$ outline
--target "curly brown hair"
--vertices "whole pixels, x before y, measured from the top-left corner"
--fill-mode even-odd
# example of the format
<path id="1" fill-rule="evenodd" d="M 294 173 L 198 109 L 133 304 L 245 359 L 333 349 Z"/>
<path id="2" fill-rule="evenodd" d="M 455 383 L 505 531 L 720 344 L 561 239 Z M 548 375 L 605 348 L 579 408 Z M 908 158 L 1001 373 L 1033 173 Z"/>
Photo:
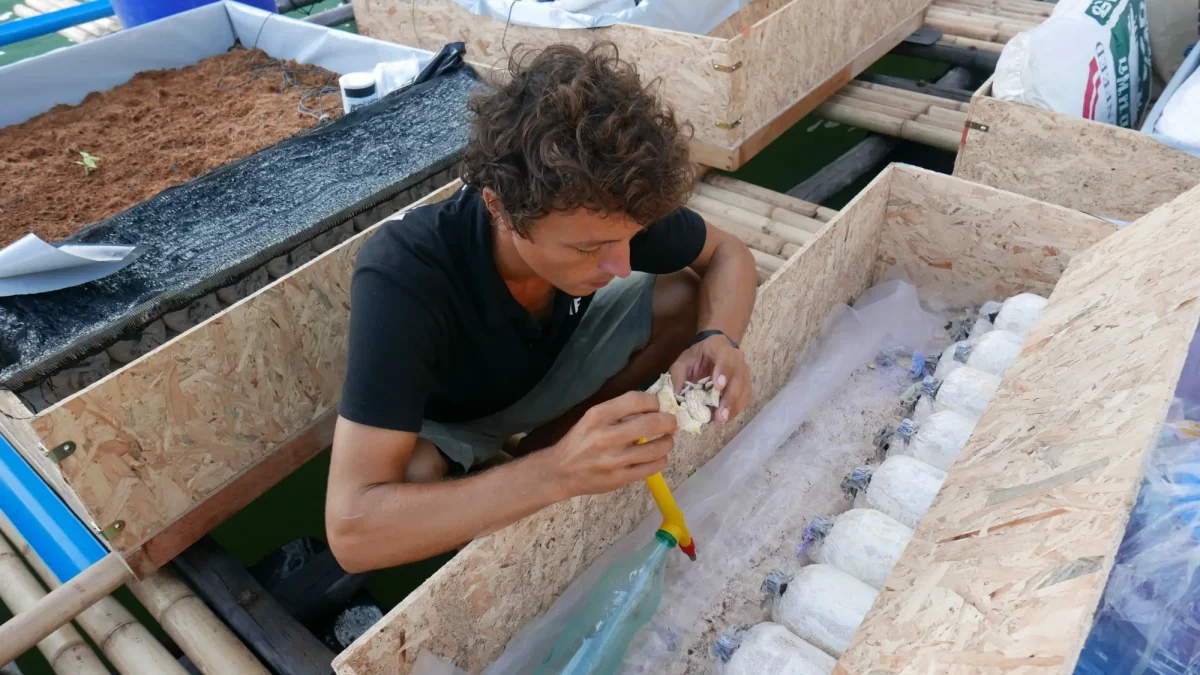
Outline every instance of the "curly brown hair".
<path id="1" fill-rule="evenodd" d="M 691 126 L 676 121 L 672 109 L 658 98 L 652 83 L 644 86 L 635 66 L 620 59 L 616 46 L 603 41 L 585 51 L 565 44 L 552 45 L 540 51 L 517 46 L 509 60 L 506 76 L 493 90 L 475 95 L 468 106 L 473 114 L 470 136 L 463 158 L 463 176 L 468 185 L 495 190 L 507 212 L 512 230 L 527 238 L 530 223 L 552 211 L 573 211 L 580 208 L 599 213 L 621 213 L 646 226 L 684 205 L 695 175 L 687 157 Z"/>

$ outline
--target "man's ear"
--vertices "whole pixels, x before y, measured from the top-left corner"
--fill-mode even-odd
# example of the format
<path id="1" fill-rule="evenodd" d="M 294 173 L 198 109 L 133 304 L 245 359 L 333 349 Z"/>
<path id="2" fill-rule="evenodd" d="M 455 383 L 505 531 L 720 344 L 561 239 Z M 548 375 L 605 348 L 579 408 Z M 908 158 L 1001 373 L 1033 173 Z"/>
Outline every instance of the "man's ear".
<path id="1" fill-rule="evenodd" d="M 481 192 L 486 207 L 493 222 L 504 225 L 506 229 L 511 229 L 511 224 L 508 219 L 508 215 L 498 194 L 490 188 L 484 187 Z"/>

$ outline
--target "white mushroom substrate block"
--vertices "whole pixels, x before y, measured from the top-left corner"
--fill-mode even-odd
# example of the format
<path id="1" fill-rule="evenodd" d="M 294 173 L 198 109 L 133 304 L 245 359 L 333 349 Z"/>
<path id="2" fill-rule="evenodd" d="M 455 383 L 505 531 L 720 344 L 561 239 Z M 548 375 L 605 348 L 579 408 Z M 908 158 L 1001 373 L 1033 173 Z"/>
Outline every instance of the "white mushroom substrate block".
<path id="1" fill-rule="evenodd" d="M 946 477 L 946 472 L 911 456 L 897 455 L 890 457 L 876 467 L 859 467 L 845 481 L 853 484 L 852 490 L 865 490 L 864 506 L 880 511 L 911 529 L 915 529 L 933 501 Z"/>
<path id="2" fill-rule="evenodd" d="M 878 510 L 866 508 L 854 508 L 834 518 L 824 517 L 811 521 L 802 540 L 802 546 L 815 562 L 830 565 L 877 589 L 881 587 L 913 535 L 913 530 Z"/>
<path id="3" fill-rule="evenodd" d="M 968 441 L 974 429 L 976 421 L 951 410 L 947 410 L 931 414 L 925 422 L 919 424 L 910 419 L 903 419 L 889 445 L 888 451 L 889 455 L 902 455 L 912 457 L 943 471 L 949 471 Z"/>
<path id="4" fill-rule="evenodd" d="M 1023 293 L 1006 299 L 1002 305 L 995 322 L 995 327 L 999 330 L 1004 330 L 1012 332 L 1023 338 L 1030 332 L 1048 301 L 1043 297 L 1030 293 Z"/>
<path id="5" fill-rule="evenodd" d="M 763 622 L 754 626 L 739 636 L 739 644 L 732 644 L 727 648 L 733 651 L 723 670 L 723 675 L 829 675 L 837 663 L 834 658 L 790 632 L 787 628 L 773 622 Z"/>
<path id="6" fill-rule="evenodd" d="M 877 597 L 877 589 L 828 564 L 811 564 L 803 567 L 787 584 L 781 596 L 775 601 L 772 616 L 773 620 L 804 640 L 834 657 L 840 657 L 848 646 L 855 632 Z"/>

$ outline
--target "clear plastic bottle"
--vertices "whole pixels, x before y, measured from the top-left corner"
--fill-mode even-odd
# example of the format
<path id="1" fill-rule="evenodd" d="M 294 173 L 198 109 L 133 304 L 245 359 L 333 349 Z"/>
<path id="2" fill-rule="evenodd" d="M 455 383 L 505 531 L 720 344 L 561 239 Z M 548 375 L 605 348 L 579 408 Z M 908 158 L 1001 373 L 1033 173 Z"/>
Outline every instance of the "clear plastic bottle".
<path id="1" fill-rule="evenodd" d="M 632 555 L 612 565 L 598 583 L 586 607 L 568 623 L 556 641 L 550 653 L 536 671 L 536 675 L 610 675 L 619 671 L 633 636 L 653 618 L 661 601 L 668 554 L 676 545 L 676 539 L 660 529 L 651 543 Z"/>

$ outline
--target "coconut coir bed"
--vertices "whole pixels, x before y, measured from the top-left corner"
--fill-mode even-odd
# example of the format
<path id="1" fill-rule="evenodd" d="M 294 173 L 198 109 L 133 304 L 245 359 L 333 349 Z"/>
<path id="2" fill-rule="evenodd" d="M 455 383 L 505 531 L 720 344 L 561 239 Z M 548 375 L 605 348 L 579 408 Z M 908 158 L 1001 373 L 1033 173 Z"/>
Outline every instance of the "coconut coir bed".
<path id="1" fill-rule="evenodd" d="M 89 224 L 111 216 L 162 191 L 319 124 L 322 114 L 327 120 L 342 114 L 335 73 L 315 66 L 273 59 L 260 50 L 237 47 L 184 68 L 143 72 L 112 90 L 90 94 L 79 106 L 60 105 L 21 124 L 0 129 L 0 184 L 7 186 L 0 196 L 0 247 L 31 232 L 50 242 L 61 239 Z M 80 151 L 99 158 L 99 169 L 84 173 Z"/>
<path id="2" fill-rule="evenodd" d="M 472 71 L 461 67 L 462 43 L 447 45 L 422 71 L 416 82 L 348 115 L 304 131 L 170 188 L 68 236 L 68 242 L 138 244 L 145 250 L 137 260 L 111 276 L 76 287 L 41 294 L 0 298 L 0 386 L 19 391 L 85 356 L 93 354 L 166 313 L 187 307 L 193 300 L 235 282 L 271 260 L 356 217 L 403 197 L 404 191 L 456 164 L 467 137 L 467 100 L 477 85 Z"/>

